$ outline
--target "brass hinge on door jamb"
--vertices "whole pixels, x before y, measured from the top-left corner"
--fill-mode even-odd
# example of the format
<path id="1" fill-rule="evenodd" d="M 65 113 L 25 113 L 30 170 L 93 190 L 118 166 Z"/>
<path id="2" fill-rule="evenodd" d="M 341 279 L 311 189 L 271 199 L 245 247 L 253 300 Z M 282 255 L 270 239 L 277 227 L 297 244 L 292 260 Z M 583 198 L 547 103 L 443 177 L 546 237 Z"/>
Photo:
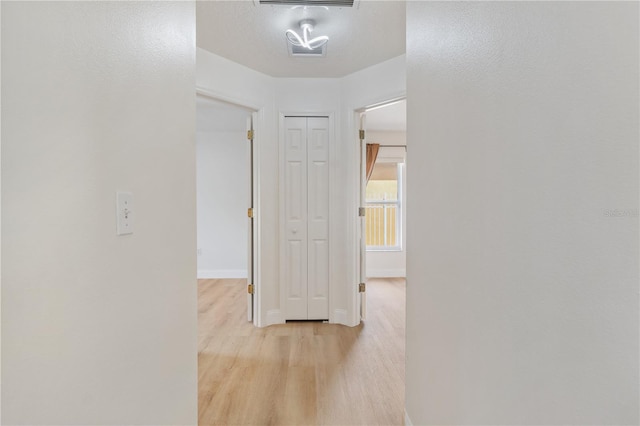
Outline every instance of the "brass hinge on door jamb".
<path id="1" fill-rule="evenodd" d="M 248 294 L 254 294 L 254 285 L 249 283 L 247 288 Z"/>
<path id="2" fill-rule="evenodd" d="M 365 138 L 365 130 L 361 129 L 359 131 L 359 138 L 360 140 L 364 140 Z"/>
<path id="3" fill-rule="evenodd" d="M 358 288 L 360 293 L 364 293 L 366 290 L 366 284 L 364 283 L 359 283 Z"/>
<path id="4" fill-rule="evenodd" d="M 359 207 L 358 212 L 358 216 L 361 217 L 365 217 L 366 215 L 366 208 L 364 207 Z"/>
<path id="5" fill-rule="evenodd" d="M 252 208 L 248 208 L 247 212 L 247 216 L 250 218 L 253 218 L 254 216 L 254 209 Z"/>
<path id="6" fill-rule="evenodd" d="M 247 139 L 253 141 L 254 137 L 254 131 L 252 130 L 248 130 L 247 133 Z"/>

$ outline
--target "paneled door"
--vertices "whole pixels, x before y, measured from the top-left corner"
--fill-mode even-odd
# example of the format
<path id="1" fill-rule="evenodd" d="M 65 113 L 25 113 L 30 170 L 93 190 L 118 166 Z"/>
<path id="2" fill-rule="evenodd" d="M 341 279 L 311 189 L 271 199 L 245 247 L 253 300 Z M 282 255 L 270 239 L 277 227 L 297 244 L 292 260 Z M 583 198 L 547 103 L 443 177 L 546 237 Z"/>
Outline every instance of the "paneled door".
<path id="1" fill-rule="evenodd" d="M 319 319 L 328 319 L 329 265 L 329 143 L 330 140 L 328 117 L 285 117 L 284 125 L 284 241 L 282 277 L 285 283 L 285 320 Z"/>

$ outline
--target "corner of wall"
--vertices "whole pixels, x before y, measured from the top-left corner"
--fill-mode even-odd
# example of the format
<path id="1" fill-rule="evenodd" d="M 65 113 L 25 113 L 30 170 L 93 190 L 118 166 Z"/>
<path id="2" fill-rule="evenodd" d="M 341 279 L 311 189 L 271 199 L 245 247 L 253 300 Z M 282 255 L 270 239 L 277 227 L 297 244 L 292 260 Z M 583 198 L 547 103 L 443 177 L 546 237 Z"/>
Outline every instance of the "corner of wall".
<path id="1" fill-rule="evenodd" d="M 2 308 L 1 310 L 2 302 L 2 272 L 1 251 L 2 229 L 0 225 L 0 319 L 2 316 Z M 0 84 L 0 166 L 1 164 L 1 154 L 2 150 L 1 131 L 1 125 L 2 121 L 1 116 L 2 94 L 2 90 L 1 89 L 2 85 Z M 2 365 L 2 329 L 0 326 L 0 366 Z M 1 204 L 1 165 L 0 168 L 0 224 L 2 223 L 1 218 L 2 205 Z M 0 395 L 2 395 L 2 369 L 0 368 Z M 0 396 L 0 424 L 2 424 L 2 399 Z M 0 56 L 0 83 L 2 78 L 1 75 L 2 65 L 1 54 Z M 2 2 L 0 2 L 0 23 L 2 18 Z M 2 44 L 1 30 L 0 32 L 0 47 Z"/>
<path id="2" fill-rule="evenodd" d="M 229 270 L 197 270 L 197 279 L 238 279 L 247 278 L 247 269 Z"/>
<path id="3" fill-rule="evenodd" d="M 404 415 L 404 426 L 413 426 L 413 424 L 405 408 Z"/>
<path id="4" fill-rule="evenodd" d="M 367 271 L 367 278 L 399 278 L 406 277 L 406 269 L 403 268 L 399 269 L 371 269 Z"/>
<path id="5" fill-rule="evenodd" d="M 283 318 L 282 313 L 280 309 L 272 309 L 268 311 L 267 312 L 265 320 L 265 324 L 262 326 L 266 326 L 285 323 L 285 320 Z"/>
<path id="6" fill-rule="evenodd" d="M 334 312 L 332 321 L 333 323 L 351 326 L 351 325 L 348 320 L 347 310 L 345 309 L 334 309 Z"/>

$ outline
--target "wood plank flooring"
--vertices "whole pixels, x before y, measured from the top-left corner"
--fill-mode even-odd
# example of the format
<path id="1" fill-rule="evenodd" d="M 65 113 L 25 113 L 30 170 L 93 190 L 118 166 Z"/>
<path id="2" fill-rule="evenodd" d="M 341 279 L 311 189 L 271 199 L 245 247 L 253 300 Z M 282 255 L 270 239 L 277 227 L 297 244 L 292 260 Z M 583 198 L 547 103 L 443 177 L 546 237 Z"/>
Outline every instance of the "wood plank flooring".
<path id="1" fill-rule="evenodd" d="M 199 425 L 402 425 L 404 408 L 405 284 L 404 279 L 370 279 L 367 285 L 368 319 L 359 326 L 352 328 L 339 325 L 310 322 L 289 323 L 258 329 L 246 321 L 246 280 L 199 280 L 199 348 L 198 361 Z"/>

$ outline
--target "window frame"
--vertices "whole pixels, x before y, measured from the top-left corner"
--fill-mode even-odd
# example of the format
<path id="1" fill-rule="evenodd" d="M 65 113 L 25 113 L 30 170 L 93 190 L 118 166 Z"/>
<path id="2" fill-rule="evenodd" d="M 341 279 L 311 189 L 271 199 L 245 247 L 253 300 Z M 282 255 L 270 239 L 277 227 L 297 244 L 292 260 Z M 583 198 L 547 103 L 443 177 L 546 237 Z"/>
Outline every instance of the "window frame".
<path id="1" fill-rule="evenodd" d="M 388 200 L 373 200 L 365 199 L 365 207 L 369 207 L 371 205 L 381 205 L 385 206 L 390 205 L 395 205 L 397 209 L 395 218 L 396 226 L 396 238 L 397 244 L 393 246 L 378 246 L 366 245 L 366 252 L 399 252 L 403 251 L 403 233 L 402 220 L 404 195 L 403 186 L 403 178 L 405 162 L 393 161 L 396 165 L 397 181 L 397 200 L 392 201 Z"/>

